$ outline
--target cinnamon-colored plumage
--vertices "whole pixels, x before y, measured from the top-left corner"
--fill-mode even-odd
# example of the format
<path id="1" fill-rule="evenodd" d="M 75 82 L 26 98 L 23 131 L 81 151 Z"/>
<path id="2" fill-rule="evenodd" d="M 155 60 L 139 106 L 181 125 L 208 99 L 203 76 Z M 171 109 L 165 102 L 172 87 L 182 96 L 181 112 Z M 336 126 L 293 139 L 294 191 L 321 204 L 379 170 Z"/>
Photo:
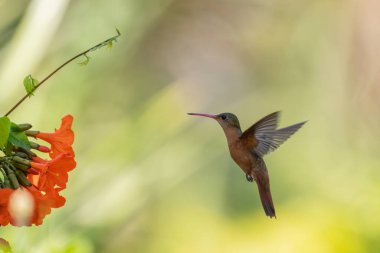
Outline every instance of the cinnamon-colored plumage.
<path id="1" fill-rule="evenodd" d="M 306 122 L 303 122 L 280 129 L 276 129 L 280 112 L 275 112 L 263 118 L 242 133 L 238 119 L 233 113 L 224 113 L 216 115 L 193 113 L 188 114 L 192 115 L 208 117 L 216 120 L 222 127 L 226 136 L 231 156 L 233 159 L 246 174 L 246 179 L 251 182 L 255 181 L 258 187 L 260 198 L 266 215 L 270 217 L 276 217 L 275 210 L 270 190 L 269 175 L 264 161 L 263 156 L 276 149 L 302 126 Z"/>

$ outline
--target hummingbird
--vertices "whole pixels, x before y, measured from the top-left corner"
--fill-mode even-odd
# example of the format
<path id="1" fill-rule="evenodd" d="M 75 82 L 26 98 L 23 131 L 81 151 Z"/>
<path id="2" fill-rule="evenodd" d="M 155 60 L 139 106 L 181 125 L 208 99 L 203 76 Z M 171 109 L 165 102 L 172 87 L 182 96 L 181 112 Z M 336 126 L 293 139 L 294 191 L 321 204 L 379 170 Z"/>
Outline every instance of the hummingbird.
<path id="1" fill-rule="evenodd" d="M 215 115 L 199 113 L 188 113 L 188 115 L 202 116 L 214 119 L 219 123 L 225 133 L 231 157 L 245 173 L 247 181 L 252 182 L 256 182 L 258 189 L 262 205 L 266 215 L 271 218 L 276 216 L 270 189 L 269 176 L 267 168 L 263 158 L 267 154 L 275 150 L 307 122 L 306 121 L 283 128 L 277 129 L 280 112 L 276 111 L 262 118 L 246 130 L 242 132 L 237 116 L 231 113 L 223 113 Z"/>

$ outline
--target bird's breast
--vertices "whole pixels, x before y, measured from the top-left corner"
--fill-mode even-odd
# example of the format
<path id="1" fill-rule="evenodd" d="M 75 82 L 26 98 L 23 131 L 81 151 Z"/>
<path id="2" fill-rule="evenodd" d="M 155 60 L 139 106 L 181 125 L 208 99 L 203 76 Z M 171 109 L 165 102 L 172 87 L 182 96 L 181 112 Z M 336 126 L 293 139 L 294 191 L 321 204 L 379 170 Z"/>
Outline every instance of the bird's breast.
<path id="1" fill-rule="evenodd" d="M 231 143 L 229 146 L 230 153 L 232 158 L 239 166 L 245 173 L 250 173 L 252 167 L 252 163 L 254 163 L 254 158 L 244 145 L 239 141 L 237 142 Z"/>

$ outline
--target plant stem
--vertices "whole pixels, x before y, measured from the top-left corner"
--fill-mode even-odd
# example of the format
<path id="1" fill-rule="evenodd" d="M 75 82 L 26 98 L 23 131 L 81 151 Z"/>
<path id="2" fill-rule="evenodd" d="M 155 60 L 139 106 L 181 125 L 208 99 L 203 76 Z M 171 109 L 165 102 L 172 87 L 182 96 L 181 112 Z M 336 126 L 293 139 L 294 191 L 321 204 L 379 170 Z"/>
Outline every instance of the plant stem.
<path id="1" fill-rule="evenodd" d="M 90 52 L 100 48 L 104 46 L 109 45 L 113 42 L 116 42 L 116 39 L 121 35 L 119 31 L 117 29 L 117 35 L 110 38 L 76 55 L 62 64 L 35 86 L 34 91 L 36 90 L 49 79 L 61 69 L 71 62 L 78 58 L 82 56 L 86 56 L 86 54 Z M 26 94 L 3 116 L 8 116 L 22 103 L 29 97 L 29 94 Z"/>

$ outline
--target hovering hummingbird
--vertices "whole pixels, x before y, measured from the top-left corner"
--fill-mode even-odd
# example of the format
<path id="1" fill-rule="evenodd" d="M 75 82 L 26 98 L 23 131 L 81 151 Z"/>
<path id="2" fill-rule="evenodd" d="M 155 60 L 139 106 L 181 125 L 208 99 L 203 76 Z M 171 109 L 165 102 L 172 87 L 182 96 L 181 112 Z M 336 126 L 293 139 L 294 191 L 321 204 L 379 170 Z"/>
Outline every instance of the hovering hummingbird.
<path id="1" fill-rule="evenodd" d="M 276 149 L 301 127 L 306 123 L 306 121 L 283 128 L 277 130 L 278 120 L 280 112 L 274 112 L 261 119 L 245 131 L 242 132 L 238 118 L 233 113 L 223 113 L 216 115 L 197 113 L 187 113 L 190 115 L 202 116 L 211 118 L 217 121 L 223 129 L 228 143 L 230 154 L 233 159 L 246 174 L 246 179 L 250 182 L 255 181 L 258 187 L 260 198 L 266 215 L 271 218 L 276 216 L 270 190 L 269 177 L 267 169 L 264 161 L 263 156 Z"/>

